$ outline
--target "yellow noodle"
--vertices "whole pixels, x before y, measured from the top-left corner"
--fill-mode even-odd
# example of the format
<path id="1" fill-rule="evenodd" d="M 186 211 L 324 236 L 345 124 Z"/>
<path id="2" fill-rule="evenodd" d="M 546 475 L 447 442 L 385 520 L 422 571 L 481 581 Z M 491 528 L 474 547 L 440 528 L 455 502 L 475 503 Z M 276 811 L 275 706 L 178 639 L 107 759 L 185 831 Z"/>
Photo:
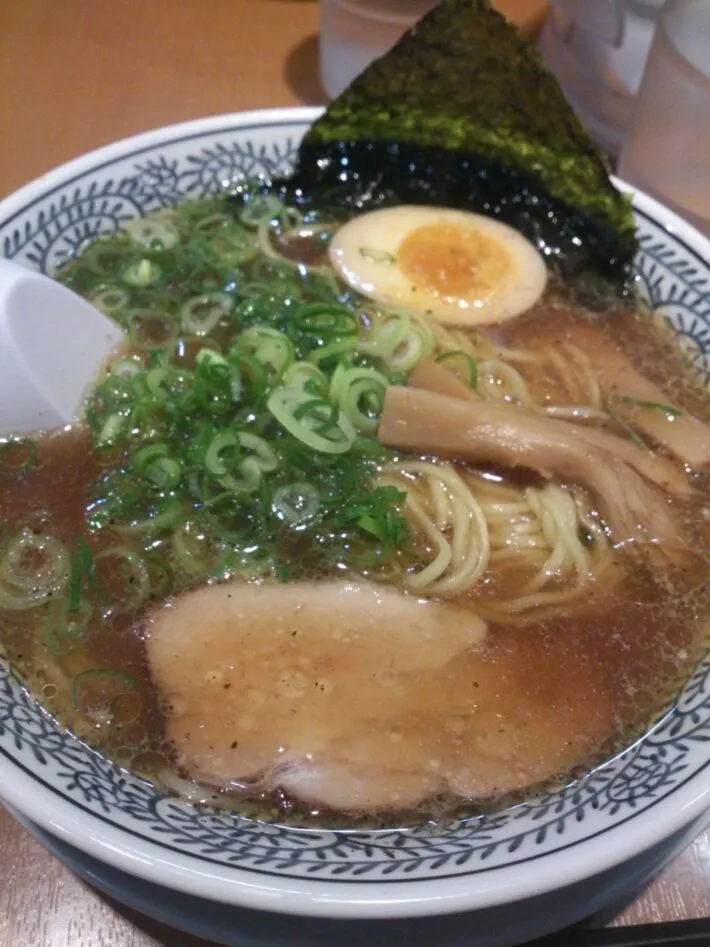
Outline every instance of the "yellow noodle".
<path id="1" fill-rule="evenodd" d="M 510 584 L 519 589 L 519 594 L 501 601 L 483 596 L 479 602 L 491 616 L 519 615 L 555 604 L 571 603 L 588 593 L 594 584 L 607 576 L 614 557 L 607 538 L 584 493 L 553 483 L 527 488 L 496 482 L 477 472 L 458 469 L 451 464 L 414 461 L 390 465 L 380 477 L 379 483 L 395 485 L 407 494 L 404 510 L 416 535 L 424 541 L 429 552 L 421 556 L 425 563 L 402 574 L 400 581 L 407 587 L 422 594 L 460 594 L 467 591 L 475 594 L 483 579 L 503 570 Z"/>
<path id="2" fill-rule="evenodd" d="M 591 420 L 608 421 L 609 417 L 603 406 L 603 399 L 589 356 L 575 344 L 564 341 L 556 348 L 549 347 L 538 353 L 496 346 L 488 338 L 439 325 L 433 325 L 434 355 L 452 351 L 462 351 L 477 361 L 479 375 L 478 392 L 484 398 L 490 400 L 505 400 L 540 409 L 553 416 L 573 420 Z M 524 366 L 538 364 L 542 361 L 553 369 L 563 387 L 568 403 L 559 405 L 541 404 L 530 389 L 524 375 Z M 448 363 L 444 366 L 456 374 L 456 364 Z"/>
<path id="3" fill-rule="evenodd" d="M 557 346 L 544 348 L 541 353 L 542 360 L 552 367 L 557 375 L 570 402 L 575 405 L 584 405 L 601 413 L 604 419 L 608 420 L 608 414 L 603 411 L 603 400 L 598 382 L 590 360 L 586 353 L 575 344 L 568 342 L 562 342 Z"/>
<path id="4" fill-rule="evenodd" d="M 580 400 L 584 403 L 598 409 L 602 407 L 603 401 L 599 383 L 588 355 L 578 346 L 569 342 L 565 342 L 564 347 L 579 370 L 581 379 L 585 383 L 582 387 L 582 396 Z"/>
<path id="5" fill-rule="evenodd" d="M 534 510 L 551 550 L 549 557 L 533 580 L 527 584 L 525 590 L 530 592 L 539 590 L 555 575 L 576 572 L 581 583 L 588 583 L 593 577 L 590 557 L 579 538 L 578 510 L 572 495 L 554 484 L 550 484 L 541 489 L 529 488 L 526 494 L 532 510 Z"/>
<path id="6" fill-rule="evenodd" d="M 403 585 L 426 594 L 458 594 L 473 587 L 486 572 L 489 556 L 488 529 L 483 511 L 463 479 L 452 465 L 414 461 L 399 463 L 386 468 L 379 480 L 380 484 L 393 484 L 407 493 L 404 510 L 416 532 L 422 533 L 435 550 L 434 559 L 422 568 L 406 572 L 402 577 Z"/>
<path id="7" fill-rule="evenodd" d="M 381 359 L 390 371 L 409 371 L 421 360 L 430 356 L 434 347 L 432 325 L 426 318 L 411 312 L 393 308 L 366 309 L 367 326 L 361 333 L 357 349 L 364 354 L 370 355 Z"/>
<path id="8" fill-rule="evenodd" d="M 563 420 L 578 421 L 599 421 L 608 423 L 610 421 L 608 412 L 598 408 L 573 405 L 548 405 L 543 408 L 544 413 Z"/>
<path id="9" fill-rule="evenodd" d="M 511 365 L 498 358 L 492 358 L 480 362 L 478 366 L 478 392 L 485 398 L 492 400 L 507 401 L 527 406 L 532 405 L 532 398 L 527 385 L 522 375 Z"/>

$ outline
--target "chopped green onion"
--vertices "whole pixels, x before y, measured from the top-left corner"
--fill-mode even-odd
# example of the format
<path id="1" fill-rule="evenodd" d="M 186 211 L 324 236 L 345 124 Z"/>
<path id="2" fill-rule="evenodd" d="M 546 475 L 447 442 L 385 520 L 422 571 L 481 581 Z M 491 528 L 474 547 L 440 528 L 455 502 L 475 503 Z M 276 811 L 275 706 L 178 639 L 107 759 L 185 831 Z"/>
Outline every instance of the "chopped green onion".
<path id="1" fill-rule="evenodd" d="M 360 340 L 358 344 L 358 351 L 381 359 L 390 371 L 399 372 L 410 372 L 422 358 L 428 357 L 432 350 L 434 340 L 432 328 L 428 320 L 413 317 L 411 313 L 394 308 L 367 315 L 372 321 L 371 327 Z"/>
<path id="2" fill-rule="evenodd" d="M 340 365 L 332 375 L 330 390 L 330 396 L 357 430 L 375 432 L 377 428 L 386 390 L 389 383 L 385 376 L 373 369 L 356 367 L 347 369 Z"/>
<path id="3" fill-rule="evenodd" d="M 230 351 L 229 355 L 230 361 L 234 366 L 239 374 L 239 377 L 244 379 L 250 383 L 257 391 L 262 391 L 268 387 L 269 381 L 266 369 L 263 364 L 254 357 Z"/>
<path id="4" fill-rule="evenodd" d="M 196 335 L 207 335 L 216 327 L 220 320 L 234 308 L 234 297 L 227 293 L 215 293 L 204 294 L 192 298 L 185 302 L 180 311 L 181 323 L 183 330 Z"/>
<path id="5" fill-rule="evenodd" d="M 57 656 L 65 656 L 76 652 L 85 646 L 85 638 L 90 629 L 90 623 L 93 613 L 92 606 L 83 598 L 76 609 L 70 609 L 66 602 L 61 603 L 60 607 L 51 611 L 45 619 L 44 628 L 44 641 L 48 649 Z"/>
<path id="6" fill-rule="evenodd" d="M 237 494 L 247 494 L 255 492 L 259 487 L 262 477 L 262 470 L 257 460 L 253 457 L 248 457 L 239 464 L 237 470 L 240 476 L 228 473 L 218 478 L 220 484 L 228 493 Z"/>
<path id="7" fill-rule="evenodd" d="M 134 378 L 139 375 L 143 367 L 140 361 L 134 357 L 124 357 L 115 362 L 111 367 L 111 375 L 120 378 Z"/>
<path id="8" fill-rule="evenodd" d="M 301 390 L 308 390 L 314 393 L 326 394 L 328 390 L 328 380 L 325 374 L 311 362 L 301 361 L 292 364 L 285 372 L 282 380 L 285 387 Z"/>
<path id="9" fill-rule="evenodd" d="M 289 526 L 301 526 L 313 519 L 319 510 L 320 502 L 318 490 L 311 484 L 304 482 L 295 482 L 278 488 L 274 493 L 272 503 L 272 509 L 275 515 Z"/>
<path id="10" fill-rule="evenodd" d="M 270 370 L 269 375 L 273 381 L 281 377 L 294 360 L 294 351 L 292 343 L 284 333 L 268 327 L 259 326 L 246 329 L 241 333 L 233 349 L 235 354 L 254 358 L 263 366 Z"/>
<path id="11" fill-rule="evenodd" d="M 357 347 L 357 339 L 354 337 L 343 339 L 337 339 L 336 341 L 315 349 L 309 353 L 308 358 L 312 363 L 317 364 L 326 362 L 330 359 L 339 357 L 354 352 Z"/>
<path id="12" fill-rule="evenodd" d="M 154 368 L 147 372 L 145 376 L 145 384 L 150 394 L 160 401 L 167 400 L 173 392 L 173 388 L 172 383 L 179 377 L 173 368 L 161 365 Z"/>
<path id="13" fill-rule="evenodd" d="M 454 359 L 461 359 L 465 361 L 467 366 L 467 380 L 470 387 L 476 390 L 478 382 L 478 370 L 476 361 L 471 355 L 463 351 L 457 350 L 443 353 L 436 357 L 434 361 L 440 363 Z"/>
<path id="14" fill-rule="evenodd" d="M 35 441 L 29 438 L 14 437 L 0 440 L 0 481 L 21 478 L 37 464 L 37 449 Z"/>
<path id="15" fill-rule="evenodd" d="M 122 281 L 134 287 L 144 288 L 157 282 L 161 274 L 160 267 L 147 258 L 144 258 L 126 267 L 121 276 Z"/>
<path id="16" fill-rule="evenodd" d="M 73 678 L 71 691 L 73 706 L 76 711 L 92 717 L 103 718 L 111 713 L 113 704 L 120 697 L 136 688 L 138 682 L 133 675 L 115 669 L 101 668 L 90 668 L 79 673 Z"/>
<path id="17" fill-rule="evenodd" d="M 184 521 L 184 508 L 180 500 L 172 499 L 149 511 L 146 514 L 132 518 L 126 523 L 113 524 L 113 528 L 118 532 L 126 534 L 151 535 L 175 527 Z"/>
<path id="18" fill-rule="evenodd" d="M 129 420 L 127 416 L 115 413 L 107 417 L 101 427 L 96 437 L 95 448 L 102 448 L 115 444 L 120 435 L 124 434 L 128 426 Z"/>
<path id="19" fill-rule="evenodd" d="M 190 575 L 203 574 L 216 566 L 214 543 L 210 541 L 204 530 L 198 529 L 196 525 L 188 522 L 172 535 L 172 551 L 180 569 Z M 217 549 L 218 558 L 221 558 L 221 549 Z"/>
<path id="20" fill-rule="evenodd" d="M 645 451 L 648 451 L 648 446 L 640 435 L 629 425 L 612 410 L 611 406 L 607 402 L 606 409 L 607 413 L 611 419 L 624 431 L 627 436 L 636 446 Z"/>
<path id="21" fill-rule="evenodd" d="M 149 599 L 150 591 L 149 572 L 140 555 L 130 548 L 116 546 L 105 550 L 96 555 L 94 560 L 98 571 L 101 563 L 105 564 L 101 569 L 103 576 L 102 585 L 111 589 L 109 599 L 113 603 L 108 612 L 135 609 Z"/>
<path id="22" fill-rule="evenodd" d="M 279 461 L 276 454 L 265 439 L 247 432 L 240 432 L 238 435 L 239 444 L 242 449 L 253 452 L 251 458 L 263 472 L 270 472 L 276 469 L 279 465 Z"/>
<path id="23" fill-rule="evenodd" d="M 207 471 L 214 476 L 219 477 L 225 475 L 239 455 L 239 437 L 231 431 L 222 431 L 213 438 L 206 452 L 204 460 Z"/>
<path id="24" fill-rule="evenodd" d="M 369 247 L 358 247 L 358 254 L 364 259 L 375 264 L 390 265 L 397 264 L 396 256 L 390 252 L 375 248 Z"/>
<path id="25" fill-rule="evenodd" d="M 254 235 L 240 226 L 232 224 L 231 226 L 219 229 L 216 234 L 209 242 L 209 252 L 218 264 L 231 270 L 253 260 L 258 255 L 259 247 Z"/>
<path id="26" fill-rule="evenodd" d="M 241 400 L 243 391 L 243 383 L 239 370 L 220 354 L 208 348 L 203 348 L 197 354 L 195 364 L 213 380 L 221 379 L 227 382 L 232 402 L 237 402 Z"/>
<path id="27" fill-rule="evenodd" d="M 273 391 L 267 402 L 268 409 L 285 429 L 295 437 L 315 450 L 326 453 L 343 453 L 349 450 L 356 438 L 356 432 L 351 422 L 340 412 L 322 399 L 315 399 L 307 392 L 281 388 Z"/>
<path id="28" fill-rule="evenodd" d="M 410 333 L 412 326 L 412 321 L 409 315 L 404 313 L 398 313 L 386 318 L 375 317 L 369 330 L 359 342 L 358 348 L 360 352 L 384 359 L 391 357 L 394 352 L 404 341 Z"/>
<path id="29" fill-rule="evenodd" d="M 13 538 L 0 553 L 0 607 L 10 610 L 27 610 L 42 604 L 49 598 L 62 590 L 70 579 L 71 561 L 68 551 L 62 542 L 51 535 L 36 533 L 25 527 L 19 535 Z"/>
<path id="30" fill-rule="evenodd" d="M 139 608 L 160 589 L 168 593 L 185 582 L 238 573 L 257 575 L 345 565 L 351 569 L 378 565 L 396 530 L 406 529 L 396 507 L 387 514 L 383 498 L 371 489 L 371 475 L 394 455 L 373 438 L 386 385 L 405 382 L 411 367 L 433 350 L 433 330 L 426 319 L 401 310 L 366 303 L 336 280 L 334 273 L 271 257 L 271 235 L 318 240 L 317 227 L 267 193 L 262 184 L 246 184 L 241 205 L 221 197 L 192 201 L 127 226 L 126 231 L 90 244 L 62 270 L 61 279 L 84 296 L 94 296 L 127 329 L 131 355 L 118 358 L 88 401 L 86 414 L 98 471 L 86 517 L 87 527 L 98 532 L 95 554 L 75 546 L 69 560 L 68 588 L 61 587 L 61 602 L 93 602 L 95 622 L 112 613 L 107 603 L 114 597 L 119 612 Z M 58 619 L 45 633 L 58 653 L 69 653 L 75 646 Z M 296 565 L 288 524 L 301 531 Z M 105 549 L 106 537 L 119 535 L 118 546 Z M 166 560 L 170 564 L 158 574 L 157 562 Z"/>
<path id="31" fill-rule="evenodd" d="M 398 507 L 406 500 L 406 494 L 392 486 L 375 487 L 375 489 L 361 496 L 338 514 L 336 521 L 344 525 L 352 524 L 380 541 L 386 549 L 401 548 L 405 534 L 405 522 Z"/>
<path id="32" fill-rule="evenodd" d="M 84 583 L 90 578 L 93 566 L 93 553 L 83 537 L 78 537 L 76 547 L 76 552 L 72 560 L 71 571 L 69 581 L 68 611 L 75 612 L 81 604 Z"/>
<path id="33" fill-rule="evenodd" d="M 626 396 L 621 396 L 618 400 L 626 404 L 637 406 L 641 408 L 658 412 L 665 414 L 672 418 L 683 416 L 684 412 L 670 405 L 646 400 L 641 400 Z"/>
<path id="34" fill-rule="evenodd" d="M 193 226 L 195 232 L 200 234 L 207 233 L 213 233 L 222 228 L 228 226 L 232 223 L 232 218 L 222 212 L 217 212 L 196 221 Z"/>
<path id="35" fill-rule="evenodd" d="M 356 335 L 358 329 L 356 317 L 350 310 L 334 302 L 332 303 L 315 303 L 300 307 L 293 316 L 293 322 L 296 327 L 303 332 L 313 333 L 321 337 Z"/>
<path id="36" fill-rule="evenodd" d="M 251 197 L 246 203 L 240 215 L 241 222 L 246 226 L 251 227 L 256 227 L 260 224 L 277 218 L 284 208 L 284 204 L 279 198 L 274 195 L 264 194 L 258 194 Z"/>
<path id="37" fill-rule="evenodd" d="M 150 249 L 160 248 L 168 250 L 174 247 L 179 242 L 179 234 L 177 228 L 167 221 L 162 221 L 154 218 L 150 219 L 138 218 L 124 225 L 125 231 L 135 243 Z"/>
<path id="38" fill-rule="evenodd" d="M 121 370 L 119 371 L 112 371 L 98 387 L 94 394 L 94 400 L 99 401 L 103 407 L 110 408 L 115 407 L 119 408 L 130 406 L 135 399 L 136 393 L 133 380 L 136 376 L 131 376 Z"/>
<path id="39" fill-rule="evenodd" d="M 147 350 L 163 349 L 177 338 L 178 328 L 176 321 L 170 316 L 161 312 L 146 310 L 135 310 L 127 314 L 126 318 L 129 337 L 137 348 Z"/>
<path id="40" fill-rule="evenodd" d="M 129 305 L 130 298 L 129 294 L 121 288 L 113 286 L 104 286 L 90 295 L 89 299 L 94 306 L 109 316 L 115 316 Z"/>
<path id="41" fill-rule="evenodd" d="M 182 469 L 180 463 L 175 459 L 168 457 L 162 457 L 156 459 L 147 470 L 145 476 L 162 491 L 171 491 L 176 489 L 180 482 L 182 475 Z"/>

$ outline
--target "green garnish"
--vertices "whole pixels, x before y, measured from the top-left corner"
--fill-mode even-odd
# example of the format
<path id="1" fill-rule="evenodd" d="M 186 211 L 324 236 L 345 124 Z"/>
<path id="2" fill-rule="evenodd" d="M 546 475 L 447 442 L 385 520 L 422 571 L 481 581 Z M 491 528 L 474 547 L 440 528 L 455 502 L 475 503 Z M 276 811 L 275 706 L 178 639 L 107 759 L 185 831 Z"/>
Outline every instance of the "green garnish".
<path id="1" fill-rule="evenodd" d="M 4 480 L 11 479 L 19 479 L 37 464 L 37 450 L 35 442 L 29 438 L 13 437 L 0 440 L 0 479 Z"/>
<path id="2" fill-rule="evenodd" d="M 274 493 L 272 503 L 272 510 L 276 516 L 290 526 L 300 526 L 312 520 L 318 512 L 320 505 L 320 497 L 315 487 L 305 482 L 299 482 L 279 487 Z"/>
<path id="3" fill-rule="evenodd" d="M 636 446 L 645 451 L 648 451 L 648 446 L 641 436 L 629 425 L 612 410 L 611 406 L 607 402 L 606 409 L 607 413 L 613 422 L 617 424 L 622 429 L 626 435 Z"/>
<path id="4" fill-rule="evenodd" d="M 406 493 L 392 486 L 377 487 L 369 495 L 354 502 L 341 512 L 337 518 L 340 525 L 346 525 L 354 522 L 363 530 L 378 539 L 387 550 L 396 550 L 403 544 L 406 535 L 399 509 L 406 499 Z"/>
<path id="5" fill-rule="evenodd" d="M 93 566 L 93 552 L 81 535 L 76 542 L 76 551 L 72 561 L 69 580 L 68 611 L 73 614 L 80 608 L 84 586 L 91 578 Z"/>
<path id="6" fill-rule="evenodd" d="M 435 358 L 435 363 L 440 363 L 455 358 L 463 359 L 467 362 L 468 374 L 468 382 L 471 388 L 476 389 L 478 381 L 478 370 L 476 360 L 470 355 L 463 351 L 458 350 L 443 353 Z"/>
<path id="7" fill-rule="evenodd" d="M 51 610 L 45 619 L 44 628 L 44 641 L 48 648 L 55 656 L 62 657 L 74 653 L 85 647 L 85 638 L 89 630 L 89 624 L 93 614 L 93 608 L 85 598 L 81 598 L 76 608 L 71 609 L 68 602 L 60 603 L 59 607 Z"/>
<path id="8" fill-rule="evenodd" d="M 618 399 L 623 403 L 639 407 L 644 409 L 656 411 L 667 415 L 671 417 L 678 417 L 683 416 L 684 412 L 670 405 L 632 398 L 633 397 L 623 396 Z"/>
<path id="9" fill-rule="evenodd" d="M 131 691 L 137 687 L 137 680 L 133 675 L 113 669 L 103 668 L 92 668 L 79 673 L 73 678 L 71 691 L 74 709 L 81 713 L 92 715 L 107 713 L 118 698 Z"/>
<path id="10" fill-rule="evenodd" d="M 404 314 L 392 313 L 367 336 L 360 327 L 361 301 L 334 283 L 331 275 L 308 271 L 260 252 L 257 234 L 299 217 L 272 195 L 256 194 L 237 202 L 221 199 L 191 202 L 88 248 L 62 270 L 62 281 L 101 304 L 130 331 L 131 354 L 120 356 L 88 400 L 86 415 L 97 460 L 109 452 L 116 458 L 94 482 L 87 524 L 96 534 L 110 531 L 111 541 L 92 557 L 87 547 L 73 558 L 69 597 L 74 606 L 92 574 L 91 600 L 104 608 L 110 600 L 125 613 L 141 606 L 155 594 L 151 560 L 162 554 L 178 585 L 233 574 L 260 575 L 285 569 L 373 568 L 408 530 L 398 505 L 371 488 L 372 476 L 394 456 L 374 440 L 387 385 L 406 381 L 406 371 L 431 344 Z M 117 288 L 106 282 L 109 262 L 113 272 L 138 275 Z"/>
<path id="11" fill-rule="evenodd" d="M 389 252 L 369 247 L 360 247 L 357 254 L 369 262 L 386 265 L 394 265 L 397 261 L 396 256 Z"/>

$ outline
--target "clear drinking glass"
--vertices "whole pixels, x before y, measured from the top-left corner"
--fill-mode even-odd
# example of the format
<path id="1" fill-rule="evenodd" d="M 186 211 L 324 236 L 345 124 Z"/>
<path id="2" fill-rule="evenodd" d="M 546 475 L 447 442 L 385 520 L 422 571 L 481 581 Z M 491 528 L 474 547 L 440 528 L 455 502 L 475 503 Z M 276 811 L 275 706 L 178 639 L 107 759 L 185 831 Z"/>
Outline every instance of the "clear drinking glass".
<path id="1" fill-rule="evenodd" d="M 599 145 L 611 155 L 618 159 L 630 119 L 635 97 L 639 90 L 656 23 L 665 0 L 550 0 L 550 11 L 539 37 L 539 46 L 548 65 L 557 77 L 566 96 Z"/>
<path id="2" fill-rule="evenodd" d="M 662 201 L 710 237 L 710 0 L 668 0 L 662 11 L 619 164 L 619 176 Z"/>
<path id="3" fill-rule="evenodd" d="M 438 0 L 320 0 L 320 72 L 322 85 L 329 96 L 335 97 L 375 59 L 385 54 L 410 27 L 429 10 L 438 4 Z"/>

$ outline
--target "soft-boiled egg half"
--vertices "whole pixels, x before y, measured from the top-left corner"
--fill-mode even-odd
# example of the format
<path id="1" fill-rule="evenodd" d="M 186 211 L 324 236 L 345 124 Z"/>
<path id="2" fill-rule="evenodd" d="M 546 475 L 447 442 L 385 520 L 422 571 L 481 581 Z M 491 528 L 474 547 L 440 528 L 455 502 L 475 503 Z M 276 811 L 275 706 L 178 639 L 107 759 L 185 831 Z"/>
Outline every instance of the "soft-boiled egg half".
<path id="1" fill-rule="evenodd" d="M 383 304 L 424 312 L 436 321 L 452 325 L 471 326 L 497 323 L 522 313 L 533 305 L 543 293 L 547 279 L 547 270 L 541 255 L 533 245 L 516 230 L 492 218 L 464 211 L 440 207 L 403 205 L 398 207 L 373 211 L 352 219 L 334 234 L 329 247 L 330 262 L 347 283 L 365 296 Z"/>

